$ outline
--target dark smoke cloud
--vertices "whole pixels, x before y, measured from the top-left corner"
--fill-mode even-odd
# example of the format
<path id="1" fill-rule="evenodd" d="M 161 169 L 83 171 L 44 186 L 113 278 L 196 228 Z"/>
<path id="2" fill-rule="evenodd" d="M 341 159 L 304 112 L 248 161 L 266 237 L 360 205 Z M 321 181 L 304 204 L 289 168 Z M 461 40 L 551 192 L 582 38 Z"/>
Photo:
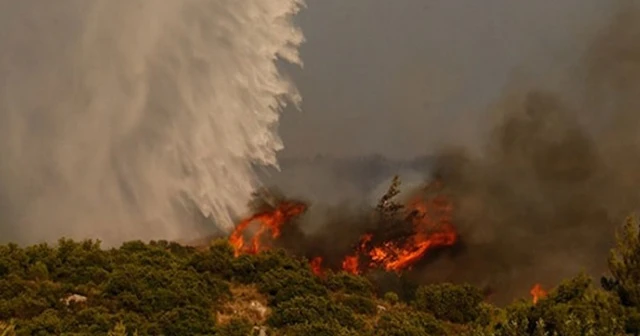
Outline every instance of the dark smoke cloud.
<path id="1" fill-rule="evenodd" d="M 493 130 L 487 146 L 479 155 L 471 155 L 462 150 L 442 149 L 436 172 L 442 175 L 456 204 L 457 223 L 465 244 L 465 251 L 454 258 L 440 260 L 422 271 L 420 275 L 432 280 L 468 281 L 492 287 L 496 293 L 496 300 L 503 301 L 517 294 L 523 295 L 535 281 L 552 287 L 563 278 L 584 270 L 598 276 L 605 271 L 607 252 L 612 245 L 615 229 L 626 215 L 640 205 L 640 148 L 638 128 L 640 119 L 640 45 L 636 42 L 640 32 L 640 12 L 636 7 L 626 6 L 590 44 L 586 53 L 572 73 L 574 80 L 565 82 L 570 86 L 549 90 L 544 86 L 534 86 L 528 89 L 507 89 L 497 109 L 499 120 Z"/>
<path id="2" fill-rule="evenodd" d="M 429 174 L 442 178 L 446 186 L 445 192 L 456 204 L 455 219 L 462 241 L 454 250 L 431 255 L 406 276 L 416 282 L 450 281 L 471 283 L 491 290 L 495 302 L 502 303 L 526 295 L 535 281 L 551 288 L 563 279 L 584 270 L 598 277 L 606 270 L 607 252 L 613 244 L 614 231 L 624 217 L 640 205 L 640 134 L 638 130 L 640 118 L 640 46 L 636 41 L 640 33 L 640 10 L 627 4 L 586 46 L 584 54 L 576 60 L 565 76 L 553 76 L 546 81 L 528 82 L 519 77 L 506 87 L 491 114 L 496 118 L 482 151 L 469 151 L 462 147 L 443 147 L 438 151 Z M 308 255 L 325 253 L 335 260 L 357 242 L 358 236 L 371 228 L 370 218 L 359 208 L 323 210 L 311 206 L 309 216 L 323 216 L 323 226 L 307 240 L 297 240 L 298 246 L 289 246 L 292 250 Z"/>

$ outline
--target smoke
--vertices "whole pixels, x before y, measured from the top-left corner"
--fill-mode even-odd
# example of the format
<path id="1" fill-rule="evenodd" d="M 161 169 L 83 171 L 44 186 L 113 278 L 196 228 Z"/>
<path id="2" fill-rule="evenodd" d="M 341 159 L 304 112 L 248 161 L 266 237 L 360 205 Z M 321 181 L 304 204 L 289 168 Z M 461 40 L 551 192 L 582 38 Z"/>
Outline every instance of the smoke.
<path id="1" fill-rule="evenodd" d="M 621 224 L 624 217 L 640 205 L 640 139 L 638 129 L 640 125 L 640 45 L 636 42 L 640 32 L 640 9 L 626 4 L 618 15 L 591 41 L 584 55 L 570 72 L 567 80 L 537 83 L 516 82 L 507 87 L 495 110 L 496 122 L 487 145 L 481 153 L 470 153 L 460 149 L 443 148 L 437 160 L 436 173 L 441 175 L 456 206 L 456 223 L 464 243 L 464 251 L 449 258 L 443 258 L 423 269 L 418 276 L 433 281 L 449 280 L 466 281 L 493 288 L 497 301 L 505 301 L 517 294 L 523 295 L 535 281 L 550 287 L 567 277 L 584 270 L 598 277 L 606 270 L 607 251 L 612 247 L 615 229 Z"/>
<path id="2" fill-rule="evenodd" d="M 69 237 L 97 237 L 109 243 L 127 239 L 176 238 L 195 235 L 200 228 L 193 218 L 193 210 L 212 219 L 219 228 L 228 229 L 235 214 L 244 210 L 257 183 L 253 165 L 276 165 L 275 153 L 283 147 L 275 130 L 281 109 L 289 102 L 298 103 L 300 98 L 295 89 L 279 72 L 275 63 L 277 58 L 300 64 L 296 49 L 303 40 L 301 32 L 292 22 L 292 16 L 302 7 L 302 0 L 267 1 L 255 0 L 192 0 L 180 1 L 102 0 L 22 1 L 0 0 L 0 165 L 0 222 L 4 239 L 28 242 Z"/>
<path id="3" fill-rule="evenodd" d="M 626 4 L 583 48 L 584 52 L 562 73 L 534 77 L 536 81 L 517 76 L 508 84 L 490 112 L 492 127 L 484 146 L 478 151 L 452 145 L 441 147 L 433 158 L 435 163 L 427 173 L 442 180 L 445 186 L 444 194 L 455 203 L 454 222 L 460 236 L 460 243 L 448 251 L 432 251 L 405 276 L 411 281 L 420 283 L 446 281 L 469 282 L 489 290 L 495 303 L 504 303 L 527 294 L 532 285 L 539 282 L 548 288 L 583 270 L 597 277 L 605 273 L 608 251 L 613 245 L 614 232 L 626 215 L 638 208 L 640 201 L 640 100 L 640 46 L 636 43 L 640 32 L 640 9 Z M 338 265 L 344 256 L 351 253 L 363 233 L 379 229 L 369 216 L 370 208 L 363 210 L 345 205 L 327 210 L 312 205 L 300 224 L 303 230 L 311 225 L 315 229 L 306 231 L 306 239 L 296 236 L 283 242 L 285 248 L 309 257 L 320 255 L 331 265 Z M 388 287 L 404 285 L 403 280 L 386 275 L 377 279 Z M 380 197 L 382 187 L 374 186 L 372 190 Z M 331 183 L 319 183 L 318 188 L 329 188 Z M 413 185 L 415 177 L 409 175 L 409 185 Z M 403 167 L 394 166 L 399 173 Z"/>

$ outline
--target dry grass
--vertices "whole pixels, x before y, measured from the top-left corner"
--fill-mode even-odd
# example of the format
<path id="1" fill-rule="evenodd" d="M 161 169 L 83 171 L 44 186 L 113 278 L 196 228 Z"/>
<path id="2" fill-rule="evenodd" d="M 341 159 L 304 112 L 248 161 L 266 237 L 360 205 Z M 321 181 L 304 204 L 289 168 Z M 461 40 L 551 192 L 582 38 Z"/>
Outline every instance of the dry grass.
<path id="1" fill-rule="evenodd" d="M 267 301 L 266 297 L 258 292 L 257 288 L 253 285 L 232 284 L 231 288 L 232 298 L 217 312 L 217 322 L 223 325 L 233 318 L 244 318 L 256 325 L 260 325 L 264 323 L 271 310 L 267 306 Z M 257 302 L 265 309 L 265 313 L 261 314 L 258 309 L 252 306 L 252 302 Z"/>

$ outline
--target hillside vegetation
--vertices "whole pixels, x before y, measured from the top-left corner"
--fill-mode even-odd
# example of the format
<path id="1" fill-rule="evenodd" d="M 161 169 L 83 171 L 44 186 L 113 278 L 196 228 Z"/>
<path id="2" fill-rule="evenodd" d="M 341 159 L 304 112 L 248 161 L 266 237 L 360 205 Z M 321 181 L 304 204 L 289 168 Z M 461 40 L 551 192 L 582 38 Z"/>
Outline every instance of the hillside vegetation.
<path id="1" fill-rule="evenodd" d="M 405 297 L 392 292 L 378 293 L 374 284 L 364 277 L 343 273 L 329 273 L 321 277 L 314 275 L 307 261 L 298 259 L 278 250 L 236 257 L 227 241 L 215 241 L 208 247 L 199 249 L 164 241 L 145 243 L 138 241 L 127 242 L 117 249 L 101 249 L 99 242 L 61 240 L 54 246 L 43 244 L 23 248 L 13 244 L 0 246 L 0 335 L 217 335 L 242 336 L 254 334 L 281 335 L 370 335 L 393 336 L 449 335 L 550 336 L 613 335 L 640 334 L 640 238 L 637 220 L 630 216 L 620 231 L 610 257 L 611 276 L 596 284 L 586 275 L 580 274 L 560 284 L 534 304 L 530 298 L 523 298 L 504 308 L 496 307 L 484 302 L 484 293 L 469 285 L 448 283 L 420 286 Z"/>

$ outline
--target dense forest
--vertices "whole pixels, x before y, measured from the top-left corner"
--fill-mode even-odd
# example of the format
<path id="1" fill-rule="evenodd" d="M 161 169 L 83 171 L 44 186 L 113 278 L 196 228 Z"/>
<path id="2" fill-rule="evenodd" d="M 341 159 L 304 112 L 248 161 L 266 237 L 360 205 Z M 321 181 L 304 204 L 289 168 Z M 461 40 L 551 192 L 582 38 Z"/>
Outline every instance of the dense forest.
<path id="1" fill-rule="evenodd" d="M 486 302 L 484 292 L 469 285 L 445 283 L 411 287 L 409 295 L 390 292 L 380 293 L 367 277 L 340 272 L 329 272 L 321 276 L 315 275 L 308 261 L 289 255 L 281 249 L 235 257 L 232 246 L 225 240 L 215 240 L 209 246 L 198 248 L 165 241 L 132 241 L 111 249 L 101 248 L 100 242 L 62 239 L 54 246 L 43 244 L 23 247 L 13 244 L 0 246 L 0 335 L 340 335 L 478 335 L 518 336 L 523 335 L 638 335 L 640 331 L 640 238 L 637 218 L 629 217 L 620 229 L 609 259 L 610 276 L 595 281 L 585 274 L 577 274 L 533 302 L 532 298 L 522 298 L 506 307 L 496 307 Z"/>

